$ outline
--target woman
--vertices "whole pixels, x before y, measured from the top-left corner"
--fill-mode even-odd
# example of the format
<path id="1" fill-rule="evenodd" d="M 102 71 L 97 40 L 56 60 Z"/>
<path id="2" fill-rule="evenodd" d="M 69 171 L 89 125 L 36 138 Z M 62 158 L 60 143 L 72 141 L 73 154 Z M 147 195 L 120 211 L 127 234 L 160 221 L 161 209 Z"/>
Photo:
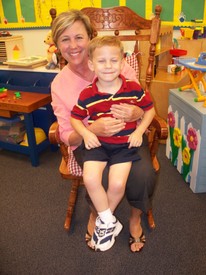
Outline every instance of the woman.
<path id="1" fill-rule="evenodd" d="M 78 147 L 81 143 L 82 139 L 72 128 L 70 122 L 70 113 L 78 98 L 81 91 L 93 81 L 95 76 L 88 66 L 88 58 L 87 47 L 90 40 L 93 36 L 93 29 L 88 17 L 78 10 L 70 10 L 70 11 L 62 13 L 55 19 L 52 25 L 52 32 L 54 42 L 64 58 L 68 63 L 53 80 L 52 87 L 52 105 L 59 124 L 60 137 L 63 142 L 71 147 L 78 162 L 81 164 L 81 152 Z M 133 163 L 128 179 L 126 189 L 126 196 L 131 206 L 130 225 L 130 248 L 132 252 L 140 251 L 143 248 L 145 240 L 141 225 L 141 213 L 146 212 L 151 207 L 150 200 L 155 184 L 155 173 L 152 166 L 148 145 L 144 144 L 140 148 L 139 153 L 142 159 Z M 111 136 L 119 132 L 125 127 L 122 118 L 126 121 L 133 121 L 142 116 L 142 110 L 134 106 L 125 104 L 123 105 L 113 105 L 111 109 L 114 118 L 101 118 L 89 126 L 89 130 L 98 136 Z M 87 230 L 86 239 L 88 246 L 91 246 L 91 238 L 94 229 L 96 217 L 96 213 L 91 211 Z M 135 71 L 125 62 L 121 73 L 127 78 L 132 79 L 137 81 Z"/>

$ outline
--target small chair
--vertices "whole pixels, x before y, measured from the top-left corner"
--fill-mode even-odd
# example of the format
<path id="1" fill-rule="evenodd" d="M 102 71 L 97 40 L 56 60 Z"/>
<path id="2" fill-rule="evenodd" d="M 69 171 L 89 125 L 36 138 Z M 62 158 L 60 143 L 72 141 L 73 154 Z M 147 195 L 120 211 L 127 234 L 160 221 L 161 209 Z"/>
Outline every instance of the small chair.
<path id="1" fill-rule="evenodd" d="M 129 8 L 124 6 L 105 8 L 97 8 L 91 7 L 82 9 L 83 12 L 89 16 L 95 30 L 95 35 L 101 32 L 117 36 L 124 42 L 133 41 L 134 45 L 134 50 L 127 61 L 133 66 L 135 65 L 140 81 L 146 91 L 149 91 L 150 84 L 154 73 L 154 62 L 156 45 L 158 41 L 160 26 L 160 18 L 161 6 L 157 5 L 155 9 L 155 14 L 153 19 L 149 20 L 144 19 Z M 56 121 L 50 128 L 49 133 L 49 139 L 52 144 L 59 144 L 62 156 L 62 160 L 59 169 L 61 176 L 65 179 L 70 179 L 72 187 L 69 195 L 67 212 L 64 227 L 68 231 L 70 227 L 75 206 L 79 187 L 83 183 L 82 176 L 70 172 L 69 167 L 72 161 L 74 166 L 75 164 L 71 151 L 69 154 L 68 147 L 59 139 L 58 124 Z M 159 163 L 156 156 L 160 140 L 166 140 L 168 135 L 168 130 L 166 122 L 158 116 L 155 116 L 147 132 L 148 139 L 151 158 L 155 171 L 158 172 L 160 168 Z M 155 226 L 154 217 L 153 219 L 152 209 L 150 209 L 147 214 L 148 220 L 148 224 L 152 230 Z"/>

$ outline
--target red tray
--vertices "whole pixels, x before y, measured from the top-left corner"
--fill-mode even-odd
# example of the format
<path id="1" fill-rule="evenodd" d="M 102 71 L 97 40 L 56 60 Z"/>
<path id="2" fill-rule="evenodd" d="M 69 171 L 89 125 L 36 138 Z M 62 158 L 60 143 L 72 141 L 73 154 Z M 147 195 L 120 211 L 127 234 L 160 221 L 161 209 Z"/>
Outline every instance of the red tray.
<path id="1" fill-rule="evenodd" d="M 171 55 L 176 57 L 183 56 L 187 54 L 187 50 L 179 49 L 171 49 L 170 52 Z"/>

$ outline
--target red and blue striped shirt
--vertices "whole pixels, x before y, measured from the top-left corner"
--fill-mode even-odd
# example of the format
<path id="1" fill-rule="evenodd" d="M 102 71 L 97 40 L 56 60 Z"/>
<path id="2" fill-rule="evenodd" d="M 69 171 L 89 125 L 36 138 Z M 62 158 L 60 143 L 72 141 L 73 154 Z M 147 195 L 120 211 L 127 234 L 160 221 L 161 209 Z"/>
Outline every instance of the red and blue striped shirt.
<path id="1" fill-rule="evenodd" d="M 71 116 L 76 119 L 81 120 L 86 119 L 84 118 L 89 117 L 88 122 L 90 124 L 94 121 L 102 117 L 113 117 L 110 109 L 113 104 L 127 103 L 128 104 L 135 105 L 142 108 L 145 112 L 153 107 L 153 103 L 148 92 L 146 94 L 139 84 L 134 81 L 128 80 L 123 76 L 121 74 L 120 76 L 122 80 L 122 85 L 120 89 L 114 94 L 103 92 L 99 92 L 96 84 L 97 78 L 95 80 L 92 84 L 88 86 L 81 92 L 79 97 L 78 102 L 73 108 L 71 112 Z M 122 143 L 126 143 L 130 134 L 135 130 L 137 126 L 137 122 L 135 121 L 133 122 L 126 122 L 125 128 L 121 131 L 115 135 L 110 137 L 99 137 L 98 135 L 99 140 L 108 143 L 118 144 Z"/>

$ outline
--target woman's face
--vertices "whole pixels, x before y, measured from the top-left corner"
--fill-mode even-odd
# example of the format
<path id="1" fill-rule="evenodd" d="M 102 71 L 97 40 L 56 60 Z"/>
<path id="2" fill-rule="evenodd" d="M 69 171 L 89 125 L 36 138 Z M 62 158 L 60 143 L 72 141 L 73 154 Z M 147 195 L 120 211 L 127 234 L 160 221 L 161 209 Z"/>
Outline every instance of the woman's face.
<path id="1" fill-rule="evenodd" d="M 90 40 L 84 25 L 81 21 L 76 21 L 73 25 L 67 28 L 61 35 L 58 40 L 58 47 L 62 55 L 70 65 L 79 65 L 88 60 L 88 54 L 87 49 L 89 41 Z"/>

